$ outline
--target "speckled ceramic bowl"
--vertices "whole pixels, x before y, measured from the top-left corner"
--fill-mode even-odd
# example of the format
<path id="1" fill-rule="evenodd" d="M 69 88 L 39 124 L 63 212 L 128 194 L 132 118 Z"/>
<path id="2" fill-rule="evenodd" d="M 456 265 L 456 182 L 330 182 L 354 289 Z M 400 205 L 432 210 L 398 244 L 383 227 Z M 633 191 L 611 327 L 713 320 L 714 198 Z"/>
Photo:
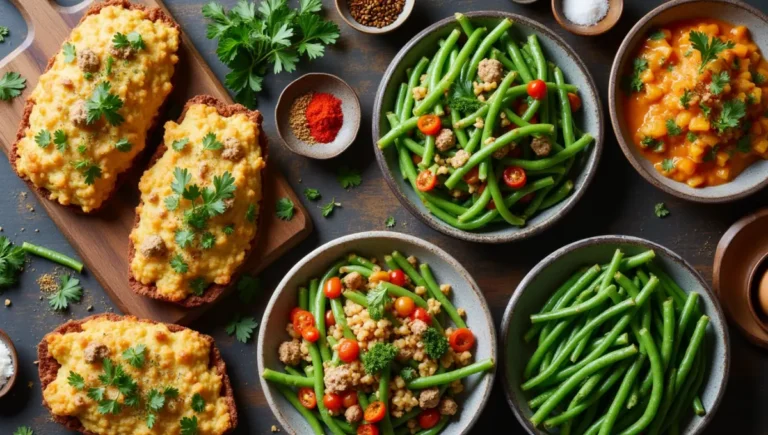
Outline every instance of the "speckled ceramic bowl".
<path id="1" fill-rule="evenodd" d="M 360 32 L 375 35 L 385 34 L 394 30 L 401 26 L 406 21 L 410 15 L 417 0 L 404 0 L 403 9 L 396 19 L 389 25 L 382 27 L 367 26 L 360 23 L 352 17 L 349 6 L 349 0 L 335 0 L 335 5 L 338 12 L 342 19 L 351 27 Z"/>
<path id="2" fill-rule="evenodd" d="M 501 243 L 524 239 L 547 229 L 565 215 L 584 194 L 596 171 L 603 144 L 603 117 L 602 106 L 593 80 L 586 67 L 577 55 L 560 37 L 543 25 L 524 16 L 498 11 L 481 11 L 464 14 L 474 22 L 480 22 L 492 29 L 504 16 L 514 21 L 511 31 L 519 41 L 532 33 L 537 34 L 547 60 L 554 62 L 564 71 L 565 81 L 578 86 L 584 107 L 575 117 L 578 128 L 593 135 L 596 141 L 587 149 L 586 159 L 574 181 L 574 191 L 565 200 L 530 219 L 525 227 L 519 228 L 506 225 L 492 225 L 474 232 L 459 230 L 438 219 L 426 209 L 410 185 L 401 175 L 394 146 L 381 151 L 376 145 L 377 140 L 390 130 L 385 114 L 393 109 L 400 83 L 406 81 L 406 70 L 416 64 L 422 56 L 432 57 L 440 39 L 445 37 L 458 25 L 453 17 L 446 18 L 426 28 L 407 43 L 395 57 L 386 71 L 379 87 L 374 105 L 372 132 L 376 158 L 388 184 L 402 204 L 417 217 L 432 228 L 455 238 L 481 243 Z"/>
<path id="3" fill-rule="evenodd" d="M 671 22 L 698 17 L 714 18 L 728 22 L 747 26 L 752 38 L 762 50 L 764 55 L 768 50 L 768 15 L 742 2 L 733 0 L 671 0 L 648 13 L 629 32 L 620 47 L 612 67 L 609 85 L 609 109 L 613 128 L 623 152 L 634 168 L 648 181 L 655 186 L 675 196 L 696 202 L 713 203 L 727 202 L 742 198 L 756 192 L 768 185 L 768 160 L 762 160 L 754 163 L 732 181 L 715 187 L 695 188 L 661 175 L 643 155 L 635 144 L 626 125 L 624 106 L 624 96 L 621 87 L 621 79 L 636 55 L 638 47 L 650 30 Z"/>
<path id="4" fill-rule="evenodd" d="M 719 302 L 698 272 L 681 257 L 665 247 L 641 238 L 626 236 L 610 235 L 590 238 L 575 242 L 557 250 L 545 258 L 528 273 L 517 287 L 504 313 L 501 330 L 502 340 L 502 368 L 503 384 L 508 402 L 520 422 L 530 434 L 542 435 L 547 433 L 533 426 L 528 420 L 533 414 L 527 404 L 526 397 L 520 388 L 524 367 L 535 347 L 524 342 L 523 337 L 530 325 L 529 316 L 537 312 L 558 286 L 568 279 L 579 267 L 609 262 L 615 250 L 620 247 L 627 257 L 651 249 L 657 254 L 655 260 L 686 292 L 695 291 L 699 293 L 699 309 L 711 318 L 705 339 L 707 344 L 709 378 L 705 382 L 703 393 L 701 397 L 708 414 L 703 417 L 692 418 L 687 426 L 680 428 L 680 433 L 686 435 L 701 433 L 715 413 L 725 391 L 730 365 L 730 343 L 726 322 Z"/>
<path id="5" fill-rule="evenodd" d="M 374 231 L 349 235 L 327 243 L 307 255 L 287 273 L 274 292 L 265 310 L 258 337 L 259 354 L 257 359 L 259 374 L 267 367 L 282 371 L 283 364 L 279 362 L 277 350 L 280 344 L 289 338 L 285 329 L 291 309 L 298 305 L 297 294 L 299 286 L 306 285 L 311 278 L 322 276 L 337 260 L 351 253 L 367 257 L 375 257 L 383 262 L 383 256 L 397 250 L 406 255 L 416 256 L 420 261 L 430 265 L 438 282 L 451 284 L 453 289 L 451 299 L 455 306 L 464 308 L 467 312 L 466 323 L 478 339 L 473 354 L 475 361 L 487 358 L 497 359 L 496 335 L 492 318 L 485 299 L 474 279 L 454 258 L 433 244 L 403 233 Z M 474 375 L 464 380 L 465 391 L 457 396 L 459 412 L 444 429 L 443 435 L 467 434 L 478 418 L 489 397 L 494 379 L 495 370 L 488 373 Z M 311 433 L 311 428 L 306 421 L 279 392 L 273 385 L 261 378 L 261 385 L 270 407 L 282 426 L 288 433 L 301 434 Z"/>

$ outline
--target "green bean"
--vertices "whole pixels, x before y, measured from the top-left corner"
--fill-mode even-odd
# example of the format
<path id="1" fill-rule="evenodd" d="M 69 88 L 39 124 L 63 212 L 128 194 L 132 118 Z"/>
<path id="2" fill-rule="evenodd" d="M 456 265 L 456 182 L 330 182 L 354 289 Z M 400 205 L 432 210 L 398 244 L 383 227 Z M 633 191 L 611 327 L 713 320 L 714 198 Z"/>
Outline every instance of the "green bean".
<path id="1" fill-rule="evenodd" d="M 540 206 L 538 210 L 544 210 L 550 208 L 555 205 L 559 203 L 563 200 L 570 195 L 574 187 L 574 182 L 568 179 L 565 183 L 550 196 L 545 197 Z"/>
<path id="2" fill-rule="evenodd" d="M 698 309 L 697 305 L 699 295 L 695 292 L 690 292 L 687 297 L 680 316 L 676 330 L 675 340 L 671 357 L 670 358 L 670 363 L 673 364 L 676 362 L 678 353 L 683 340 L 683 337 L 687 328 L 691 318 Z"/>
<path id="3" fill-rule="evenodd" d="M 539 312 L 539 314 L 544 314 L 552 310 L 556 304 L 573 284 L 575 284 L 584 273 L 586 273 L 586 269 L 584 270 L 580 270 L 574 274 L 552 294 Z M 542 327 L 542 325 L 533 325 L 526 333 L 524 337 L 525 342 L 529 342 L 538 334 Z"/>
<path id="4" fill-rule="evenodd" d="M 530 34 L 528 37 L 528 42 L 531 48 L 531 54 L 532 54 L 538 71 L 537 78 L 541 80 L 546 82 L 547 78 L 547 64 L 544 56 L 538 41 L 536 34 Z"/>
<path id="5" fill-rule="evenodd" d="M 469 221 L 474 218 L 486 208 L 491 199 L 491 191 L 488 189 L 484 189 L 472 206 L 467 209 L 468 210 L 456 218 L 461 222 L 465 222 Z"/>
<path id="6" fill-rule="evenodd" d="M 644 430 L 651 422 L 655 417 L 660 404 L 664 386 L 664 382 L 663 375 L 664 371 L 662 362 L 653 339 L 647 329 L 642 329 L 639 333 L 641 345 L 645 348 L 650 361 L 651 371 L 653 374 L 653 387 L 649 401 L 643 414 L 636 422 L 626 429 L 621 432 L 621 435 L 634 435 Z"/>
<path id="7" fill-rule="evenodd" d="M 584 274 L 572 285 L 554 305 L 550 311 L 558 310 L 567 306 L 571 303 L 571 301 L 593 282 L 594 282 L 595 278 L 599 273 L 599 266 L 595 265 L 586 270 Z M 540 336 L 540 340 L 543 340 L 549 333 L 549 326 L 545 326 Z"/>
<path id="8" fill-rule="evenodd" d="M 481 138 L 481 147 L 485 147 L 487 142 L 493 135 L 495 124 L 501 110 L 501 106 L 504 100 L 500 98 L 496 98 L 491 104 L 484 122 Z M 501 95 L 505 94 L 517 74 L 516 72 L 509 72 L 502 81 L 497 90 Z M 487 178 L 488 168 L 486 167 L 490 165 L 490 160 L 486 160 L 480 163 L 479 176 L 480 180 L 484 180 Z M 503 212 L 501 216 L 505 216 Z"/>
<path id="9" fill-rule="evenodd" d="M 493 47 L 492 53 L 495 57 L 498 60 L 502 63 L 503 67 L 510 71 L 517 71 L 516 67 L 512 61 L 505 55 L 499 50 Z"/>
<path id="10" fill-rule="evenodd" d="M 701 316 L 696 325 L 694 331 L 682 360 L 680 364 L 675 382 L 675 390 L 678 391 L 681 387 L 692 367 L 695 357 L 704 338 L 709 321 L 709 317 L 705 315 Z"/>
<path id="11" fill-rule="evenodd" d="M 333 419 L 334 421 L 341 430 L 347 435 L 356 435 L 356 428 L 351 424 L 341 417 L 334 417 Z"/>
<path id="12" fill-rule="evenodd" d="M 298 376 L 300 377 L 304 377 L 307 375 L 306 374 L 299 371 L 293 367 L 289 366 L 285 366 L 285 371 L 290 375 Z"/>
<path id="13" fill-rule="evenodd" d="M 309 292 L 308 306 L 307 310 L 314 315 L 315 311 L 315 303 L 318 290 L 319 286 L 319 282 L 317 279 L 313 279 L 310 281 Z"/>
<path id="14" fill-rule="evenodd" d="M 395 108 L 395 114 L 398 119 L 401 117 L 402 111 L 406 96 L 409 90 L 407 83 L 401 83 L 398 91 Z"/>
<path id="15" fill-rule="evenodd" d="M 411 411 L 406 412 L 400 417 L 396 418 L 392 420 L 392 427 L 396 428 L 408 422 L 408 420 L 415 418 L 422 412 L 422 409 L 418 407 L 414 407 Z"/>
<path id="16" fill-rule="evenodd" d="M 626 271 L 634 269 L 647 263 L 652 260 L 655 256 L 655 252 L 652 250 L 648 250 L 634 256 L 624 259 L 621 264 L 620 269 L 622 271 Z"/>
<path id="17" fill-rule="evenodd" d="M 340 273 L 347 273 L 356 272 L 366 277 L 367 278 L 371 276 L 373 272 L 372 270 L 368 268 L 363 266 L 351 265 L 345 265 L 340 269 Z"/>
<path id="18" fill-rule="evenodd" d="M 599 404 L 595 403 L 587 409 L 584 417 L 578 425 L 574 430 L 574 435 L 583 435 L 594 420 L 598 410 L 598 405 Z"/>
<path id="19" fill-rule="evenodd" d="M 396 263 L 406 274 L 410 279 L 415 286 L 421 286 L 426 287 L 426 282 L 417 271 L 400 252 L 394 251 L 391 256 Z"/>
<path id="20" fill-rule="evenodd" d="M 533 80 L 533 76 L 530 71 L 523 57 L 519 47 L 510 37 L 505 39 L 508 53 L 522 79 L 527 83 Z"/>
<path id="21" fill-rule="evenodd" d="M 512 26 L 512 21 L 507 18 L 503 18 L 497 25 L 483 40 L 474 52 L 470 61 L 469 66 L 463 78 L 469 81 L 473 81 L 475 78 L 479 64 L 486 54 L 501 36 L 505 34 L 508 29 Z"/>
<path id="22" fill-rule="evenodd" d="M 673 297 L 677 303 L 682 304 L 686 297 L 685 291 L 677 285 L 677 284 L 669 275 L 656 265 L 650 262 L 647 266 L 650 272 L 659 277 L 659 278 L 666 288 L 671 291 Z"/>
<path id="23" fill-rule="evenodd" d="M 345 290 L 342 294 L 345 298 L 350 300 L 355 303 L 364 307 L 368 307 L 368 303 L 365 295 L 359 292 L 349 290 Z"/>
<path id="24" fill-rule="evenodd" d="M 553 389 L 547 391 L 540 394 L 528 402 L 529 408 L 533 410 L 542 404 L 557 391 L 554 387 Z"/>
<path id="25" fill-rule="evenodd" d="M 629 397 L 627 400 L 626 409 L 631 409 L 635 407 L 638 403 L 640 399 L 640 387 L 638 383 L 634 383 Z"/>
<path id="26" fill-rule="evenodd" d="M 501 159 L 502 164 L 509 166 L 518 166 L 526 170 L 539 170 L 551 167 L 564 161 L 573 156 L 585 148 L 593 141 L 593 136 L 586 134 L 571 146 L 566 148 L 562 151 L 552 156 L 536 160 L 529 160 L 513 158 L 507 158 Z M 523 129 L 522 128 L 513 130 L 507 134 Z M 545 124 L 536 124 L 529 127 L 539 126 Z"/>
<path id="27" fill-rule="evenodd" d="M 304 342 L 309 352 L 313 367 L 314 385 L 315 394 L 318 399 L 317 403 L 317 407 L 320 413 L 321 420 L 326 424 L 334 435 L 342 435 L 344 433 L 338 426 L 330 415 L 327 409 L 322 402 L 322 398 L 324 395 L 324 376 L 322 358 L 316 344 L 305 340 Z"/>
<path id="28" fill-rule="evenodd" d="M 674 307 L 672 299 L 667 299 L 663 304 L 662 308 L 663 314 L 663 335 L 661 351 L 663 366 L 665 369 L 669 367 L 674 341 L 675 343 L 674 334 Z"/>
<path id="29" fill-rule="evenodd" d="M 406 384 L 406 388 L 413 390 L 419 390 L 442 385 L 482 372 L 492 369 L 495 364 L 493 359 L 489 358 L 474 363 L 448 372 L 418 378 Z"/>
<path id="30" fill-rule="evenodd" d="M 377 144 L 380 149 L 384 149 L 393 143 L 401 136 L 412 130 L 416 128 L 418 123 L 418 117 L 413 117 L 400 122 L 398 126 L 393 128 L 382 137 L 377 143 Z"/>
<path id="31" fill-rule="evenodd" d="M 301 404 L 301 403 L 298 399 L 297 394 L 285 386 L 277 384 L 276 387 L 280 392 L 291 404 L 307 421 L 315 435 L 324 435 L 325 431 L 313 412 Z"/>
<path id="32" fill-rule="evenodd" d="M 429 90 L 428 95 L 422 100 L 420 105 L 413 110 L 414 116 L 420 116 L 428 112 L 433 107 L 455 80 L 461 71 L 462 65 L 466 63 L 471 53 L 475 52 L 478 44 L 486 29 L 481 28 L 474 31 L 460 51 L 455 64 L 451 66 L 445 76 L 440 80 L 435 88 Z"/>
<path id="33" fill-rule="evenodd" d="M 337 325 L 341 326 L 344 337 L 351 339 L 356 340 L 356 336 L 350 329 L 347 323 L 346 316 L 343 308 L 342 301 L 338 298 L 330 299 L 330 303 L 333 315 Z"/>
<path id="34" fill-rule="evenodd" d="M 463 31 L 467 37 L 471 36 L 474 30 L 474 28 L 469 19 L 463 14 L 459 13 L 454 13 L 455 19 L 456 19 Z"/>
<path id="35" fill-rule="evenodd" d="M 430 60 L 423 56 L 411 71 L 408 82 L 408 90 L 399 119 L 401 123 L 402 123 L 411 117 L 411 113 L 415 102 L 412 90 L 419 85 L 422 74 L 428 66 Z"/>
<path id="36" fill-rule="evenodd" d="M 391 362 L 380 372 L 380 377 L 378 393 L 379 393 L 379 400 L 384 404 L 385 410 L 385 415 L 383 420 L 381 421 L 380 426 L 384 435 L 393 435 L 394 431 L 390 417 L 391 411 L 389 408 L 389 388 L 391 373 Z"/>
<path id="37" fill-rule="evenodd" d="M 404 288 L 391 283 L 386 281 L 382 281 L 378 284 L 383 288 L 384 288 L 390 296 L 399 297 L 406 297 L 411 298 L 418 307 L 427 308 L 428 306 L 426 301 L 420 296 Z"/>
<path id="38" fill-rule="evenodd" d="M 563 90 L 558 89 L 558 93 L 561 112 L 561 117 L 563 121 L 562 125 L 564 141 L 566 148 L 574 145 L 575 139 L 573 128 L 573 122 L 570 102 L 567 93 Z M 559 67 L 554 68 L 555 82 L 559 85 L 564 84 L 564 79 L 563 74 Z"/>
<path id="39" fill-rule="evenodd" d="M 555 393 L 543 404 L 539 408 L 530 419 L 531 423 L 535 426 L 538 426 L 568 394 L 571 390 L 581 383 L 586 378 L 596 372 L 622 360 L 637 354 L 637 348 L 634 344 L 607 354 L 588 364 L 563 383 L 559 385 Z"/>
<path id="40" fill-rule="evenodd" d="M 441 303 L 441 307 L 445 310 L 455 325 L 459 328 L 467 328 L 466 324 L 452 303 L 441 290 L 434 277 L 428 264 L 422 263 L 420 266 L 421 275 L 422 275 L 427 285 L 426 287 L 434 299 Z"/>
<path id="41" fill-rule="evenodd" d="M 511 213 L 509 209 L 505 204 L 502 194 L 499 188 L 497 180 L 493 169 L 490 165 L 486 165 L 488 176 L 486 187 L 490 192 L 496 206 L 496 210 L 508 224 L 515 226 L 523 226 L 526 220 Z M 482 162 L 480 168 L 483 169 Z"/>
<path id="42" fill-rule="evenodd" d="M 547 353 L 558 340 L 560 336 L 570 325 L 575 319 L 568 319 L 558 323 L 546 337 L 542 336 L 539 337 L 545 337 L 540 341 L 538 346 L 529 360 L 524 370 L 524 378 L 529 379 L 534 371 L 541 363 Z M 551 362 L 539 372 L 537 376 L 540 376 L 548 370 L 552 364 Z M 556 360 L 560 360 L 559 356 L 558 354 Z"/>
<path id="43" fill-rule="evenodd" d="M 299 307 L 304 310 L 307 310 L 309 306 L 309 293 L 306 287 L 301 287 L 299 290 L 298 296 L 299 302 Z"/>
<path id="44" fill-rule="evenodd" d="M 660 432 L 664 432 L 673 424 L 677 421 L 683 408 L 691 404 L 696 392 L 694 391 L 695 385 L 699 376 L 700 366 L 699 362 L 702 358 L 702 355 L 697 354 L 695 361 L 695 365 L 692 370 L 693 370 L 687 378 L 684 383 L 678 391 L 676 391 L 676 396 L 674 401 L 662 424 Z"/>
<path id="45" fill-rule="evenodd" d="M 285 385 L 299 387 L 313 387 L 313 380 L 303 376 L 298 376 L 279 372 L 266 368 L 262 373 L 262 377 L 267 380 Z"/>
<path id="46" fill-rule="evenodd" d="M 346 260 L 342 260 L 332 266 L 321 279 L 315 299 L 315 311 L 314 313 L 316 326 L 319 332 L 319 338 L 317 341 L 320 353 L 324 361 L 331 360 L 331 354 L 326 341 L 325 308 L 327 299 L 323 290 L 325 285 L 326 281 L 335 276 L 338 275 L 339 269 L 346 264 Z"/>
<path id="47" fill-rule="evenodd" d="M 81 274 L 84 267 L 82 263 L 76 260 L 63 254 L 45 247 L 32 244 L 28 242 L 23 242 L 21 247 L 24 252 L 38 256 L 49 260 L 74 270 Z"/>
<path id="48" fill-rule="evenodd" d="M 395 140 L 396 145 L 398 140 L 409 150 L 414 153 L 420 155 L 424 153 L 424 147 L 416 142 L 409 137 L 405 136 Z M 390 111 L 386 116 L 392 129 L 400 125 L 396 115 Z"/>
<path id="49" fill-rule="evenodd" d="M 582 303 L 558 310 L 554 310 L 548 313 L 542 314 L 535 314 L 530 316 L 531 322 L 535 324 L 577 315 L 600 305 L 609 298 L 609 291 L 602 291 L 593 297 Z"/>
<path id="50" fill-rule="evenodd" d="M 644 363 L 644 358 L 642 355 L 636 359 L 626 374 L 618 390 L 615 394 L 614 398 L 606 414 L 606 417 L 601 427 L 599 435 L 609 435 L 627 398 Z"/>

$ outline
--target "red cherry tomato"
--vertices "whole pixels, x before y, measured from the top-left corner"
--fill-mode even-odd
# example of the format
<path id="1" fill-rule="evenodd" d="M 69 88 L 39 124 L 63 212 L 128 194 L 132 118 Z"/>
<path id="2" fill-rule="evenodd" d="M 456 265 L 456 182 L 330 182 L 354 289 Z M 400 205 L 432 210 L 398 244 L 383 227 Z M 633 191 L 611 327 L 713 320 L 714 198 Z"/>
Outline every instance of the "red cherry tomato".
<path id="1" fill-rule="evenodd" d="M 440 418 L 440 414 L 437 409 L 428 409 L 423 411 L 419 414 L 418 419 L 419 426 L 423 429 L 429 429 L 435 426 L 439 422 Z"/>
<path id="2" fill-rule="evenodd" d="M 465 328 L 459 328 L 452 333 L 449 338 L 449 343 L 452 349 L 456 352 L 463 352 L 468 350 L 472 348 L 475 342 L 475 338 L 473 334 L 469 329 Z"/>
<path id="3" fill-rule="evenodd" d="M 402 296 L 397 298 L 395 302 L 394 307 L 399 316 L 404 317 L 408 317 L 414 312 L 415 308 L 415 302 L 411 298 L 406 296 Z"/>
<path id="4" fill-rule="evenodd" d="M 294 318 L 292 322 L 295 331 L 301 334 L 304 329 L 315 326 L 315 320 L 313 315 L 309 311 L 301 310 L 295 313 Z"/>
<path id="5" fill-rule="evenodd" d="M 299 307 L 294 307 L 291 311 L 289 317 L 291 322 L 293 322 L 297 313 L 301 311 L 306 311 Z"/>
<path id="6" fill-rule="evenodd" d="M 303 387 L 298 390 L 298 398 L 301 404 L 306 408 L 310 409 L 314 409 L 317 405 L 317 401 L 314 389 L 307 387 Z"/>
<path id="7" fill-rule="evenodd" d="M 337 412 L 341 410 L 343 405 L 342 397 L 340 395 L 332 393 L 326 393 L 323 397 L 323 403 L 326 408 L 334 412 Z"/>
<path id="8" fill-rule="evenodd" d="M 342 396 L 343 407 L 348 408 L 357 404 L 358 404 L 358 396 L 356 392 L 357 391 L 352 390 L 345 392 Z"/>
<path id="9" fill-rule="evenodd" d="M 358 426 L 357 431 L 357 435 L 379 435 L 379 431 L 377 427 L 375 425 L 367 424 L 363 424 Z"/>
<path id="10" fill-rule="evenodd" d="M 365 409 L 364 413 L 364 417 L 365 421 L 371 423 L 375 423 L 381 421 L 385 416 L 386 412 L 386 408 L 383 402 L 379 401 L 374 401 Z"/>
<path id="11" fill-rule="evenodd" d="M 418 127 L 421 132 L 426 135 L 437 135 L 441 129 L 441 122 L 439 116 L 428 114 L 430 115 L 423 115 L 418 119 L 417 124 Z"/>
<path id="12" fill-rule="evenodd" d="M 430 191 L 436 187 L 437 183 L 437 177 L 429 170 L 423 170 L 418 174 L 416 182 L 417 188 L 418 190 L 423 192 Z"/>
<path id="13" fill-rule="evenodd" d="M 537 100 L 541 100 L 545 98 L 547 94 L 547 88 L 546 84 L 543 80 L 537 79 L 532 81 L 527 84 L 527 92 L 530 97 Z"/>
<path id="14" fill-rule="evenodd" d="M 325 282 L 324 289 L 324 294 L 329 298 L 334 299 L 338 298 L 341 294 L 342 288 L 341 281 L 339 277 L 332 277 Z"/>
<path id="15" fill-rule="evenodd" d="M 464 175 L 463 179 L 466 183 L 471 184 L 476 184 L 480 181 L 479 176 L 479 167 L 475 166 L 465 175 Z"/>
<path id="16" fill-rule="evenodd" d="M 325 312 L 325 322 L 327 327 L 332 326 L 336 324 L 335 318 L 331 309 Z"/>
<path id="17" fill-rule="evenodd" d="M 338 351 L 339 357 L 343 362 L 349 363 L 354 361 L 358 358 L 360 350 L 357 341 L 345 338 L 339 341 Z"/>
<path id="18" fill-rule="evenodd" d="M 404 272 L 400 269 L 395 269 L 389 272 L 390 283 L 394 284 L 398 286 L 403 287 L 406 283 L 406 278 Z"/>
<path id="19" fill-rule="evenodd" d="M 582 101 L 580 97 L 576 94 L 574 93 L 569 93 L 567 94 L 571 110 L 574 112 L 579 111 L 582 106 Z"/>
<path id="20" fill-rule="evenodd" d="M 306 340 L 313 343 L 317 341 L 319 338 L 319 331 L 316 327 L 312 326 L 305 328 L 301 333 L 302 337 Z"/>
<path id="21" fill-rule="evenodd" d="M 412 320 L 417 320 L 415 319 L 421 320 L 428 324 L 432 323 L 431 322 L 431 317 L 428 312 L 424 308 L 420 307 L 416 307 L 410 316 Z"/>
<path id="22" fill-rule="evenodd" d="M 503 177 L 505 184 L 511 188 L 515 189 L 519 189 L 525 186 L 527 181 L 527 177 L 525 172 L 523 168 L 511 166 L 505 169 L 503 173 Z"/>

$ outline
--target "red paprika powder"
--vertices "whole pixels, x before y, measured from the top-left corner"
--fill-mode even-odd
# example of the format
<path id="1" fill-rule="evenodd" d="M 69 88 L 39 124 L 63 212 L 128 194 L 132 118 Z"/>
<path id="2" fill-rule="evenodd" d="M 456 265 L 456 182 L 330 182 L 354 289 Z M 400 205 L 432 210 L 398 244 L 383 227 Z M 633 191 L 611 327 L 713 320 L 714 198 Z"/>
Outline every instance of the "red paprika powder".
<path id="1" fill-rule="evenodd" d="M 306 111 L 306 117 L 311 135 L 317 142 L 324 143 L 332 142 L 336 137 L 343 123 L 343 113 L 341 107 L 341 100 L 328 93 L 314 93 Z"/>

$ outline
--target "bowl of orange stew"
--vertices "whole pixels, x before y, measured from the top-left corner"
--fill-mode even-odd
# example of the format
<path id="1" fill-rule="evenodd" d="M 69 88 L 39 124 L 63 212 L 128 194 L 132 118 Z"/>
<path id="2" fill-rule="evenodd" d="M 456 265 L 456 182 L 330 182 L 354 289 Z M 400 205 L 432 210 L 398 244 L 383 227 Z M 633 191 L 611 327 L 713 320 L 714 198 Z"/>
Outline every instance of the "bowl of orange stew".
<path id="1" fill-rule="evenodd" d="M 714 203 L 731 201 L 750 195 L 768 185 L 768 62 L 764 56 L 768 50 L 768 16 L 748 5 L 731 0 L 682 0 L 669 2 L 653 10 L 636 24 L 623 41 L 612 67 L 610 82 L 609 105 L 613 128 L 624 153 L 635 169 L 648 181 L 670 194 L 693 201 Z"/>

